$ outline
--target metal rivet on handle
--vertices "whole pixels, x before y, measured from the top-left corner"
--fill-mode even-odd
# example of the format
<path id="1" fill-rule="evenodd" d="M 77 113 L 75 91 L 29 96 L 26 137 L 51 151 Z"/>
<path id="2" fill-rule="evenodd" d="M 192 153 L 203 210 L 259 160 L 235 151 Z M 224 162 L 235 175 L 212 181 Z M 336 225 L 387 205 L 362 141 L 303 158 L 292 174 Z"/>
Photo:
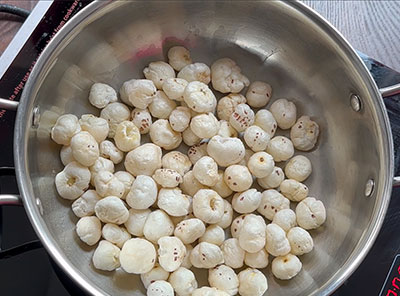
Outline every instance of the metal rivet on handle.
<path id="1" fill-rule="evenodd" d="M 374 186 L 375 184 L 373 179 L 369 179 L 366 184 L 365 189 L 365 195 L 366 197 L 370 197 L 372 194 L 374 190 Z"/>
<path id="2" fill-rule="evenodd" d="M 40 118 L 40 110 L 38 106 L 37 106 L 33 109 L 32 126 L 33 128 L 37 128 L 39 126 Z"/>
<path id="3" fill-rule="evenodd" d="M 361 100 L 359 96 L 355 94 L 352 94 L 350 98 L 350 103 L 352 108 L 355 112 L 359 112 L 361 109 Z"/>
<path id="4" fill-rule="evenodd" d="M 41 202 L 39 198 L 36 198 L 36 206 L 37 206 L 39 211 L 42 216 L 43 214 L 43 207 Z"/>

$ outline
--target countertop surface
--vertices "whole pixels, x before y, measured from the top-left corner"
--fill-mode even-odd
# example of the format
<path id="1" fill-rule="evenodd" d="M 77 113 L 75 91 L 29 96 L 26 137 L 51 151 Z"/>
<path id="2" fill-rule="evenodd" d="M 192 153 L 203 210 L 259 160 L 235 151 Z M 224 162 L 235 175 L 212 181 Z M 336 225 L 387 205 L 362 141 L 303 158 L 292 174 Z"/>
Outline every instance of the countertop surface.
<path id="1" fill-rule="evenodd" d="M 400 1 L 331 1 L 301 0 L 305 3 L 317 11 L 334 25 L 356 49 L 361 51 L 375 59 L 400 72 Z M 20 27 L 20 23 L 15 22 L 15 17 L 0 13 L 0 54 L 2 53 Z M 30 10 L 36 5 L 37 0 L 12 1 L 8 0 L 1 0 L 0 2 L 14 5 Z"/>

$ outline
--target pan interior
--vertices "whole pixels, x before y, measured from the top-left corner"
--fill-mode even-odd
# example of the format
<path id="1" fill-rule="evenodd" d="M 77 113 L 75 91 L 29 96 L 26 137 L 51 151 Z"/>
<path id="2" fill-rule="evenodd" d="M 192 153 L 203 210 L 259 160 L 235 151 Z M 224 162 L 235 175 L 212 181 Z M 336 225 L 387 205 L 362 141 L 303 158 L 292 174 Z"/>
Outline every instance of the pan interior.
<path id="1" fill-rule="evenodd" d="M 385 208 L 387 177 L 390 171 L 390 162 L 387 145 L 388 137 L 381 123 L 384 117 L 373 86 L 358 61 L 354 62 L 343 44 L 338 44 L 327 28 L 321 29 L 319 21 L 308 17 L 301 5 L 277 2 L 149 1 L 124 1 L 115 3 L 96 3 L 75 18 L 75 23 L 86 14 L 85 20 L 62 39 L 58 38 L 58 48 L 45 51 L 51 55 L 47 62 L 41 61 L 42 71 L 36 74 L 37 83 L 31 88 L 35 90 L 27 106 L 40 106 L 41 120 L 38 128 L 26 127 L 27 178 L 30 184 L 28 199 L 40 198 L 43 208 L 43 215 L 34 220 L 37 230 L 50 236 L 55 244 L 53 250 L 71 263 L 67 268 L 78 271 L 82 278 L 105 294 L 116 295 L 146 295 L 139 276 L 127 274 L 119 270 L 112 272 L 95 271 L 90 260 L 95 247 L 89 247 L 80 242 L 75 232 L 76 218 L 70 209 L 71 202 L 59 198 L 54 185 L 54 177 L 63 167 L 59 158 L 60 147 L 50 140 L 49 132 L 57 117 L 66 113 L 81 115 L 87 113 L 99 114 L 98 110 L 90 106 L 87 99 L 90 87 L 95 82 L 106 82 L 118 90 L 125 80 L 142 77 L 142 69 L 151 61 L 166 60 L 166 52 L 172 45 L 184 45 L 190 49 L 193 61 L 210 64 L 218 58 L 229 57 L 236 61 L 251 81 L 257 80 L 266 81 L 273 86 L 272 100 L 283 97 L 293 100 L 298 107 L 298 115 L 308 115 L 320 125 L 320 136 L 317 148 L 307 154 L 313 165 L 313 173 L 305 183 L 310 187 L 310 195 L 322 200 L 327 208 L 327 220 L 323 227 L 311 232 L 315 246 L 314 252 L 300 257 L 303 264 L 303 271 L 291 281 L 278 281 L 272 275 L 269 267 L 265 269 L 269 286 L 267 295 L 320 295 L 332 288 L 351 266 L 374 231 Z M 354 113 L 348 100 L 353 92 L 362 97 L 362 110 Z M 364 197 L 365 182 L 372 177 L 376 181 L 372 197 Z M 206 285 L 204 270 L 199 277 L 199 286 Z M 65 35 L 69 32 L 68 25 L 60 34 Z M 25 115 L 29 118 L 32 114 L 27 110 Z M 31 209 L 38 216 L 38 209 Z"/>

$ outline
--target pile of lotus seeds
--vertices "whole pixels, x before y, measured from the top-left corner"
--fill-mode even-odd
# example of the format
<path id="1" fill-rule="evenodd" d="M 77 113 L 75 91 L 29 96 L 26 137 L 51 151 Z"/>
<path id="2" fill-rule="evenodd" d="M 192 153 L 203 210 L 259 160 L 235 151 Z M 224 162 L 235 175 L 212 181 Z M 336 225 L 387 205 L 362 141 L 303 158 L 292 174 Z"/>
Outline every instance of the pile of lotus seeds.
<path id="1" fill-rule="evenodd" d="M 307 116 L 297 117 L 296 104 L 286 99 L 277 99 L 265 110 L 273 91 L 268 83 L 257 81 L 251 83 L 234 61 L 228 58 L 218 59 L 209 67 L 203 63 L 193 63 L 188 50 L 178 45 L 168 51 L 168 63 L 161 61 L 151 62 L 143 71 L 145 79 L 133 79 L 123 83 L 118 95 L 111 86 L 101 83 L 92 84 L 89 96 L 89 102 L 100 110 L 100 117 L 87 113 L 79 119 L 73 114 L 60 115 L 51 132 L 52 139 L 62 146 L 60 156 L 65 168 L 57 174 L 55 182 L 58 193 L 64 199 L 73 200 L 72 210 L 79 219 L 76 226 L 77 235 L 87 245 L 96 247 L 92 259 L 95 269 L 111 271 L 121 267 L 126 273 L 139 274 L 149 296 L 168 295 L 218 296 L 229 295 L 256 296 L 264 294 L 268 288 L 267 277 L 259 269 L 265 269 L 271 260 L 272 275 L 282 280 L 290 280 L 302 270 L 302 263 L 298 257 L 313 250 L 313 240 L 308 231 L 319 227 L 325 222 L 326 214 L 323 203 L 310 195 L 308 187 L 303 183 L 312 172 L 312 164 L 306 156 L 295 154 L 296 150 L 309 151 L 315 147 L 319 133 L 319 125 Z M 191 266 L 208 269 L 209 287 L 199 287 L 195 275 L 191 270 Z M 290 130 L 290 138 L 274 135 L 278 128 L 282 130 Z M 115 166 L 123 162 L 125 170 L 116 171 Z M 226 95 L 217 101 L 214 91 Z M 150 141 L 143 140 L 144 134 L 149 134 Z M 295 205 L 295 210 L 289 209 L 292 201 Z M 239 93 L 247 88 L 245 95 Z"/>

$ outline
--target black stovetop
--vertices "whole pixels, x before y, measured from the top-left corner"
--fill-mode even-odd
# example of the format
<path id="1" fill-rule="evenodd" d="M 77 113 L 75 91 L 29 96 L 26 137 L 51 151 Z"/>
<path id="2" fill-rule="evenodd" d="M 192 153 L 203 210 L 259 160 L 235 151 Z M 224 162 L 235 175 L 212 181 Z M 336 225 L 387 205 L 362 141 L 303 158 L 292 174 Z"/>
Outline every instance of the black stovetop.
<path id="1" fill-rule="evenodd" d="M 400 188 L 394 188 L 388 212 L 378 238 L 364 261 L 356 271 L 333 295 L 339 296 L 348 295 L 386 295 L 396 296 L 400 289 L 400 237 L 396 231 L 400 224 Z M 63 296 L 74 295 L 82 295 L 68 278 L 63 275 L 47 254 L 45 250 L 41 248 L 11 258 L 0 260 L 0 295 L 30 295 L 34 296 L 51 295 Z M 71 7 L 72 2 L 60 1 L 55 1 L 47 12 L 10 67 L 5 73 L 0 81 L 0 97 L 18 100 L 21 92 L 17 87 L 29 71 L 32 63 L 43 49 Z M 0 209 L 0 248 L 6 249 L 37 238 L 23 208 L 3 205 Z M 12 139 L 15 115 L 13 112 L 4 112 L 0 111 L 0 167 L 13 166 L 13 156 Z M 399 175 L 400 149 L 400 95 L 385 100 L 392 127 L 395 146 L 396 175 Z M 400 82 L 400 74 L 360 53 L 360 54 L 380 88 Z M 0 193 L 18 193 L 17 185 L 13 176 L 3 175 L 0 170 Z M 72 10 L 71 17 L 79 10 L 88 4 L 88 1 L 76 1 Z"/>

